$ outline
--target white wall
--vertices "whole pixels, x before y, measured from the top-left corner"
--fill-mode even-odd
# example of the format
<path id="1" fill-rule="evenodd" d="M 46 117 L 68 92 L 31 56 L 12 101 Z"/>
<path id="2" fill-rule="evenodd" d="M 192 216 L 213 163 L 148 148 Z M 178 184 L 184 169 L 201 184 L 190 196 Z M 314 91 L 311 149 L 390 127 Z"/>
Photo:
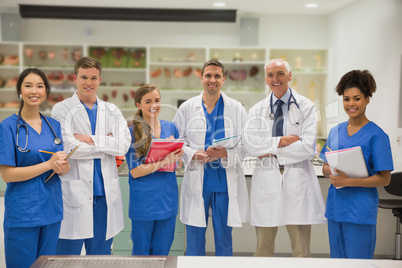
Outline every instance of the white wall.
<path id="1" fill-rule="evenodd" d="M 329 47 L 328 18 L 327 16 L 293 16 L 272 15 L 260 17 L 259 32 L 259 46 L 263 46 L 275 48 L 325 48 Z"/>
<path id="2" fill-rule="evenodd" d="M 23 41 L 43 42 L 53 43 L 58 42 L 116 45 L 134 44 L 139 45 L 170 46 L 170 45 L 181 46 L 237 46 L 239 42 L 238 38 L 239 28 L 237 23 L 189 23 L 167 22 L 142 22 L 118 21 L 67 20 L 29 19 L 23 19 Z M 85 29 L 91 29 L 91 35 L 85 35 Z"/>
<path id="3" fill-rule="evenodd" d="M 386 0 L 382 1 L 372 0 L 361 0 L 329 16 L 330 45 L 333 51 L 333 64 L 330 88 L 334 88 L 342 75 L 353 69 L 367 69 L 373 73 L 377 83 L 377 91 L 373 96 L 367 110 L 368 118 L 378 124 L 388 134 L 390 138 L 394 156 L 395 170 L 402 170 L 402 159 L 401 154 L 402 148 L 396 144 L 396 136 L 402 132 L 397 126 L 400 89 L 401 69 L 402 39 L 402 0 Z M 341 100 L 332 89 L 332 100 Z M 342 121 L 347 118 L 341 106 L 340 111 Z"/>
<path id="4" fill-rule="evenodd" d="M 80 20 L 60 20 L 38 19 L 22 19 L 22 41 L 28 42 L 61 43 L 79 43 L 117 45 L 127 44 L 171 46 L 239 46 L 239 36 L 240 32 L 239 23 L 197 23 L 155 22 L 102 21 Z M 283 16 L 273 15 L 260 17 L 259 26 L 259 42 L 258 46 L 265 47 L 295 48 L 328 47 L 329 43 L 328 36 L 328 22 L 327 17 L 321 16 L 314 17 L 306 16 Z M 85 29 L 91 29 L 91 35 L 85 35 Z"/>

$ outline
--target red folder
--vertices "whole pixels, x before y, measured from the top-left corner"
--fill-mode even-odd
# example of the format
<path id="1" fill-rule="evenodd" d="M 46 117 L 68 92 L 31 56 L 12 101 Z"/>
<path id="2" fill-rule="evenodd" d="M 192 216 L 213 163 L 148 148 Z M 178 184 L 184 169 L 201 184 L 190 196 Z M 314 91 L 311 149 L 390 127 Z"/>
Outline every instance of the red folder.
<path id="1" fill-rule="evenodd" d="M 163 160 L 166 156 L 168 154 L 178 149 L 182 149 L 182 148 L 184 144 L 184 140 L 180 139 L 153 139 L 151 143 L 150 147 L 147 153 L 145 163 L 146 164 L 157 162 Z M 168 172 L 172 172 L 175 170 L 176 164 L 177 163 L 172 163 L 162 168 L 158 169 L 158 171 Z"/>

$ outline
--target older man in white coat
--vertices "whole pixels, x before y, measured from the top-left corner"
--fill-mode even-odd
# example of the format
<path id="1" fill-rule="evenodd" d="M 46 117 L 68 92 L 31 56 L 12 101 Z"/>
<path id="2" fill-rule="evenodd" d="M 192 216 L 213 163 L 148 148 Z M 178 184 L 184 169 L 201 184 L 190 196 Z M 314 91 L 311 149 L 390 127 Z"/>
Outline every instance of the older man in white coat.
<path id="1" fill-rule="evenodd" d="M 212 210 L 212 218 L 215 240 L 215 256 L 233 256 L 232 241 L 232 227 L 239 227 L 249 219 L 248 196 L 245 178 L 241 166 L 245 153 L 237 138 L 229 139 L 227 144 L 222 147 L 211 148 L 214 139 L 227 138 L 240 135 L 242 127 L 245 122 L 247 114 L 243 106 L 237 101 L 226 96 L 221 90 L 225 77 L 224 67 L 220 62 L 211 60 L 203 65 L 201 81 L 204 89 L 201 94 L 188 100 L 181 105 L 173 121 L 179 130 L 181 138 L 185 138 L 185 144 L 183 160 L 186 165 L 182 186 L 180 202 L 180 220 L 186 224 L 187 245 L 186 250 L 186 255 L 205 255 L 205 234 L 208 221 L 209 210 Z"/>
<path id="2" fill-rule="evenodd" d="M 103 101 L 97 98 L 97 91 L 101 78 L 101 64 L 92 58 L 85 57 L 76 62 L 74 80 L 77 86 L 77 92 L 71 97 L 55 105 L 51 115 L 61 123 L 64 148 L 67 153 L 78 145 L 81 145 L 70 158 L 71 172 L 61 177 L 63 198 L 64 216 L 61 226 L 59 239 L 55 255 L 80 255 L 84 243 L 87 255 L 110 255 L 113 237 L 124 228 L 123 205 L 115 157 L 125 155 L 129 148 L 131 141 L 130 133 L 126 121 L 117 106 Z"/>
<path id="3" fill-rule="evenodd" d="M 292 77 L 288 62 L 279 59 L 275 59 L 268 62 L 265 67 L 265 79 L 272 92 L 269 96 L 251 108 L 243 132 L 243 139 L 244 147 L 250 155 L 258 158 L 256 167 L 253 172 L 251 191 L 251 225 L 256 226 L 257 240 L 257 250 L 253 256 L 274 256 L 275 240 L 278 227 L 285 225 L 289 234 L 293 257 L 310 257 L 311 224 L 321 224 L 326 222 L 324 215 L 324 203 L 317 177 L 310 160 L 315 155 L 316 147 L 316 111 L 313 103 L 287 86 Z"/>

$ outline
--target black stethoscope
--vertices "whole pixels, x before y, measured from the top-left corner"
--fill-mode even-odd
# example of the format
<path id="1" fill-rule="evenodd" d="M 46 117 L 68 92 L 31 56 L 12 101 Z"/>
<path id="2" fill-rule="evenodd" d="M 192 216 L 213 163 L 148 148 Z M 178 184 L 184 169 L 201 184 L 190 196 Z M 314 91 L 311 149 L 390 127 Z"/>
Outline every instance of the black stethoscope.
<path id="1" fill-rule="evenodd" d="M 289 87 L 290 95 L 290 96 L 288 104 L 288 112 L 290 109 L 292 102 L 299 110 L 300 108 L 293 94 L 291 89 Z M 269 118 L 270 120 L 274 120 L 275 117 L 273 111 L 273 94 L 272 92 L 270 99 L 270 111 Z"/>
<path id="2" fill-rule="evenodd" d="M 21 108 L 18 113 L 17 127 L 16 136 L 17 142 L 16 140 L 16 145 L 17 149 L 21 152 L 30 152 L 30 149 L 26 149 L 28 144 L 28 127 L 26 122 L 22 119 L 21 114 Z M 26 147 L 22 148 L 18 145 L 19 135 L 19 131 L 20 127 L 24 127 L 26 131 L 26 137 L 25 146 Z M 53 128 L 47 119 L 40 113 L 41 118 L 43 118 L 50 128 L 53 133 L 55 137 L 54 141 L 54 144 L 58 145 L 62 144 L 62 139 L 57 136 Z M 23 123 L 20 124 L 20 118 Z"/>

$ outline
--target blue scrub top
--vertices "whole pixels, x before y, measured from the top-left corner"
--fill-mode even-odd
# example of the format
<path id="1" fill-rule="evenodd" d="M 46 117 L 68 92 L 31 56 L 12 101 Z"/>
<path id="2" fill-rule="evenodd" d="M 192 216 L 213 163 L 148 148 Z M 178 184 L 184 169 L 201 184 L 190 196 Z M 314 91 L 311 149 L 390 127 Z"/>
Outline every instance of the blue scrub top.
<path id="1" fill-rule="evenodd" d="M 388 135 L 379 127 L 373 122 L 369 122 L 356 133 L 349 137 L 347 130 L 348 120 L 331 129 L 325 145 L 319 156 L 326 162 L 325 152 L 328 151 L 327 146 L 333 151 L 359 146 L 362 148 L 368 171 L 370 176 L 374 175 L 381 171 L 394 170 L 393 165 L 392 154 Z M 328 195 L 326 205 L 326 212 L 325 216 L 329 219 L 339 222 L 345 222 L 359 224 L 376 225 L 379 199 L 376 187 L 369 188 L 363 187 L 346 187 L 338 189 L 331 185 L 328 191 Z"/>
<path id="2" fill-rule="evenodd" d="M 209 114 L 205 107 L 203 101 L 201 106 L 203 107 L 207 125 L 205 140 L 205 150 L 207 150 L 209 146 L 211 146 L 214 139 L 218 139 L 225 138 L 224 117 L 224 103 L 221 95 L 212 112 Z M 211 192 L 227 192 L 227 188 L 226 171 L 223 167 L 219 158 L 218 160 L 207 163 L 204 164 L 203 190 Z"/>
<path id="3" fill-rule="evenodd" d="M 93 193 L 94 196 L 101 196 L 105 195 L 103 177 L 101 167 L 101 159 L 97 158 L 98 159 L 94 159 L 94 164 Z M 84 106 L 87 112 L 91 126 L 92 135 L 95 135 L 97 116 L 97 103 L 95 103 L 91 110 L 89 107 L 88 107 L 82 102 L 81 102 Z"/>
<path id="4" fill-rule="evenodd" d="M 163 220 L 177 215 L 178 211 L 178 187 L 175 172 L 164 172 L 154 171 L 156 172 L 134 179 L 129 171 L 130 198 L 129 203 L 129 218 L 136 221 L 144 221 Z M 145 157 L 137 158 L 133 145 L 135 141 L 133 134 L 134 125 L 130 129 L 132 137 L 132 143 L 128 152 L 126 155 L 126 160 L 130 171 L 143 163 Z M 179 138 L 179 133 L 176 127 L 172 122 L 160 120 L 161 128 L 161 133 L 160 138 L 163 139 L 167 138 L 173 135 L 175 139 Z"/>
<path id="5" fill-rule="evenodd" d="M 26 227 L 34 227 L 52 224 L 63 220 L 63 210 L 61 184 L 59 176 L 56 173 L 47 183 L 43 183 L 54 170 L 50 170 L 34 178 L 21 182 L 13 182 L 7 183 L 7 188 L 5 194 L 5 204 L 4 225 L 9 228 Z M 51 158 L 51 154 L 42 153 L 37 150 L 41 150 L 55 152 L 63 150 L 63 144 L 58 145 L 54 144 L 54 135 L 46 121 L 42 118 L 42 129 L 39 135 L 28 123 L 28 144 L 27 148 L 31 152 L 20 152 L 16 146 L 16 136 L 18 115 L 15 114 L 1 121 L 0 128 L 0 146 L 1 150 L 0 159 L 0 165 L 4 165 L 16 167 L 22 167 L 35 165 L 47 161 Z M 46 117 L 53 128 L 58 137 L 61 137 L 61 130 L 59 122 L 52 118 Z M 24 148 L 26 140 L 26 129 L 20 126 L 18 146 Z M 20 124 L 24 122 L 20 118 Z"/>

